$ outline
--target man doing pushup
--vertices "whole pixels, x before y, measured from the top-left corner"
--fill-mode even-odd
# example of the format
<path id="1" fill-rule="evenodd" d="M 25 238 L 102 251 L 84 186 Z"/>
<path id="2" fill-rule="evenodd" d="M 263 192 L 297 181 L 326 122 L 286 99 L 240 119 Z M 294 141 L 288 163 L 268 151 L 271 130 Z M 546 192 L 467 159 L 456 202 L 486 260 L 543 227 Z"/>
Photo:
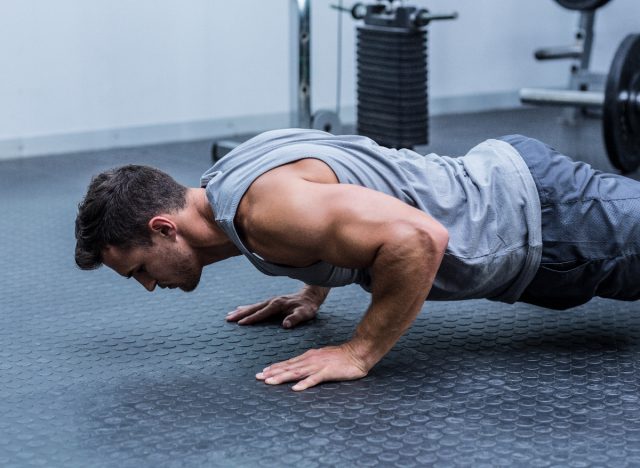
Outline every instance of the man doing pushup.
<path id="1" fill-rule="evenodd" d="M 295 381 L 294 390 L 303 390 L 324 381 L 349 380 L 363 377 L 389 351 L 419 313 L 425 300 L 455 300 L 483 298 L 508 303 L 520 301 L 560 310 L 577 306 L 596 296 L 624 300 L 640 298 L 640 182 L 622 176 L 595 171 L 585 163 L 575 162 L 539 141 L 518 135 L 484 141 L 459 158 L 384 148 L 364 136 L 336 136 L 316 130 L 290 129 L 263 133 L 234 149 L 203 175 L 199 188 L 186 188 L 158 169 L 130 165 L 103 172 L 92 179 L 76 220 L 76 262 L 81 269 L 95 269 L 103 263 L 126 278 L 134 278 L 151 292 L 157 286 L 191 291 L 197 287 L 204 266 L 241 254 L 264 274 L 297 278 L 306 284 L 300 292 L 237 308 L 226 319 L 249 325 L 281 313 L 288 328 L 313 318 L 331 288 L 356 283 L 371 293 L 371 303 L 349 342 L 313 350 L 263 369 L 256 377 L 270 385 Z"/>

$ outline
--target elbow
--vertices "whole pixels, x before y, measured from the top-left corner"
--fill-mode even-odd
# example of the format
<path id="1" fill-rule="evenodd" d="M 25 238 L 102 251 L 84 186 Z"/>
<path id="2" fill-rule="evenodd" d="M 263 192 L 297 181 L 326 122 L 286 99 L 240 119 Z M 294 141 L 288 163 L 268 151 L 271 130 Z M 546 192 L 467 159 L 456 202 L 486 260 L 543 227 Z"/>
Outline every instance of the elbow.
<path id="1" fill-rule="evenodd" d="M 372 292 L 381 292 L 379 278 L 396 278 L 393 287 L 397 287 L 397 282 L 411 284 L 419 294 L 421 303 L 425 299 L 440 267 L 443 258 L 449 241 L 449 234 L 446 228 L 439 223 L 431 219 L 424 222 L 419 222 L 402 220 L 393 224 L 386 240 L 378 250 L 372 266 Z M 381 289 L 386 292 L 386 287 Z"/>
<path id="2" fill-rule="evenodd" d="M 419 229 L 419 235 L 417 236 L 421 245 L 426 258 L 425 260 L 430 264 L 439 265 L 443 258 L 449 241 L 449 234 L 447 229 L 438 223 L 436 226 L 432 225 L 427 229 Z"/>
<path id="3" fill-rule="evenodd" d="M 419 228 L 417 238 L 421 247 L 416 246 L 419 253 L 416 262 L 423 274 L 427 275 L 429 279 L 425 284 L 430 284 L 434 279 L 439 269 L 447 248 L 449 240 L 449 234 L 447 229 L 439 223 L 435 223 L 435 225 L 431 223 L 427 228 Z"/>
<path id="4" fill-rule="evenodd" d="M 449 232 L 442 224 L 432 219 L 427 222 L 421 223 L 414 226 L 415 237 L 418 243 L 426 249 L 434 256 L 440 258 L 444 255 L 449 241 Z"/>
<path id="5" fill-rule="evenodd" d="M 444 226 L 439 223 L 437 223 L 436 227 L 432 229 L 431 236 L 432 242 L 435 249 L 441 258 L 445 252 L 449 242 L 449 232 Z"/>
<path id="6" fill-rule="evenodd" d="M 395 245 L 401 249 L 405 249 L 414 252 L 424 258 L 437 259 L 438 263 L 445 253 L 449 240 L 449 232 L 442 224 L 432 219 L 423 222 L 397 223 L 395 227 Z"/>

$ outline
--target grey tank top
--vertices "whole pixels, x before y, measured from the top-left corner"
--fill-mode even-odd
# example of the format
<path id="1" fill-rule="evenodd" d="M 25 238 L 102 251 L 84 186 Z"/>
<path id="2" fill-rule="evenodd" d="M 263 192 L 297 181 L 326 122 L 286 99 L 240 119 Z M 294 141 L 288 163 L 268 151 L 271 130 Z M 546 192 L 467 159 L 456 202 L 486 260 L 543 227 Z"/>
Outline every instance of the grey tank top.
<path id="1" fill-rule="evenodd" d="M 205 188 L 216 222 L 257 269 L 268 275 L 292 277 L 311 285 L 334 287 L 355 283 L 370 291 L 371 278 L 368 269 L 352 269 L 337 267 L 322 261 L 302 268 L 270 263 L 249 250 L 243 243 L 234 225 L 234 219 L 240 200 L 254 180 L 271 169 L 302 159 L 311 158 L 321 160 L 333 170 L 340 183 L 359 185 L 387 194 L 423 211 L 442 223 L 449 230 L 449 244 L 429 295 L 428 300 L 451 300 L 485 298 L 506 302 L 515 302 L 532 279 L 539 265 L 542 247 L 541 236 L 540 201 L 534 181 L 523 159 L 512 146 L 502 140 L 486 140 L 461 157 L 439 156 L 435 154 L 422 155 L 407 149 L 396 150 L 382 147 L 364 136 L 335 136 L 321 131 L 305 129 L 287 129 L 265 132 L 240 145 L 220 160 L 202 176 L 201 186 Z"/>

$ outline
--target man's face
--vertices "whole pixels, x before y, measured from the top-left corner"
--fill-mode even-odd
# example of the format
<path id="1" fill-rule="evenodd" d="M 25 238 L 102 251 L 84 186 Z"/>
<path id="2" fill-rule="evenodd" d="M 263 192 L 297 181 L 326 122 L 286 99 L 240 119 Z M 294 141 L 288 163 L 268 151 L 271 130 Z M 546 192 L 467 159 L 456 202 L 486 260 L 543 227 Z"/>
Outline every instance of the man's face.
<path id="1" fill-rule="evenodd" d="M 186 292 L 193 291 L 198 285 L 202 272 L 202 268 L 192 250 L 178 241 L 155 237 L 151 246 L 135 247 L 125 250 L 117 247 L 109 246 L 103 250 L 103 263 L 121 275 L 130 278 L 134 278 L 149 291 L 153 291 L 157 285 L 162 288 L 179 288 Z"/>

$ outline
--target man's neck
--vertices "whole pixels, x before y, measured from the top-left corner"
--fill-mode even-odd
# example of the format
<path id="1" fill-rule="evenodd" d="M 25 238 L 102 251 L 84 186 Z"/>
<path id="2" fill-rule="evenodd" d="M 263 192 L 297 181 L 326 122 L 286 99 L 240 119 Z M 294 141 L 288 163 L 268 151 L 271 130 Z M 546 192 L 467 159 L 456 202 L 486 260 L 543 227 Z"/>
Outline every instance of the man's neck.
<path id="1" fill-rule="evenodd" d="M 211 207 L 206 196 L 205 188 L 189 188 L 187 192 L 187 204 L 181 215 L 184 236 L 195 250 L 200 262 L 203 266 L 235 256 L 241 253 L 226 234 L 217 224 Z"/>

